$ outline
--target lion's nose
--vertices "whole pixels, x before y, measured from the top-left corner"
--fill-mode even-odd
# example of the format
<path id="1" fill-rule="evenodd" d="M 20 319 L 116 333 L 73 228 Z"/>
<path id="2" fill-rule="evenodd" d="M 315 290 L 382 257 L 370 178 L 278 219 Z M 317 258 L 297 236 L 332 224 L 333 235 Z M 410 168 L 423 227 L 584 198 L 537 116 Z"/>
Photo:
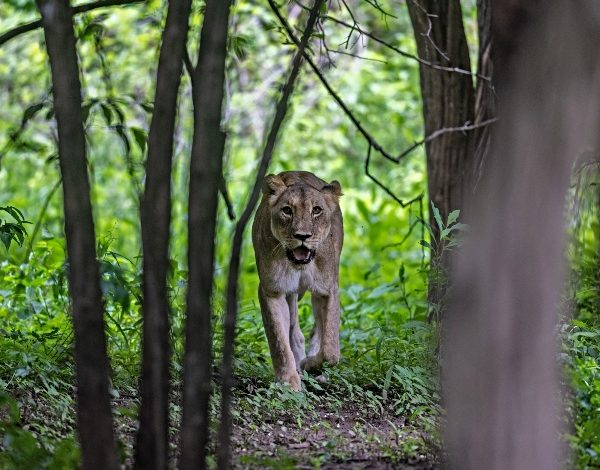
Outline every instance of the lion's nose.
<path id="1" fill-rule="evenodd" d="M 310 233 L 296 233 L 292 236 L 297 239 L 303 241 L 304 241 L 312 236 L 311 235 Z"/>

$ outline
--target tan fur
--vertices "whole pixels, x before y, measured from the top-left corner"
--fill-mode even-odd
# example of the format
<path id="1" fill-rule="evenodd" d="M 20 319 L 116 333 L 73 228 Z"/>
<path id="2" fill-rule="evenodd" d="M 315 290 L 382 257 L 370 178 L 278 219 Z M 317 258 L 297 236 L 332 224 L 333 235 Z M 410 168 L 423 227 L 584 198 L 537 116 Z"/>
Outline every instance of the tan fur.
<path id="1" fill-rule="evenodd" d="M 276 380 L 287 383 L 295 390 L 301 390 L 299 371 L 318 369 L 326 362 L 336 364 L 340 359 L 339 341 L 340 313 L 338 279 L 339 275 L 339 261 L 343 240 L 343 222 L 338 200 L 342 193 L 338 181 L 327 183 L 308 172 L 295 171 L 266 176 L 263 190 L 263 197 L 256 213 L 252 229 L 252 237 L 260 283 L 258 292 L 264 325 L 270 349 Z M 311 335 L 308 353 L 305 352 L 304 337 L 299 327 L 297 302 L 307 290 L 311 292 L 315 326 Z M 310 250 L 314 250 L 314 258 L 306 264 L 297 264 L 288 257 L 288 250 L 296 249 L 303 244 Z M 303 242 L 293 236 L 307 237 Z"/>

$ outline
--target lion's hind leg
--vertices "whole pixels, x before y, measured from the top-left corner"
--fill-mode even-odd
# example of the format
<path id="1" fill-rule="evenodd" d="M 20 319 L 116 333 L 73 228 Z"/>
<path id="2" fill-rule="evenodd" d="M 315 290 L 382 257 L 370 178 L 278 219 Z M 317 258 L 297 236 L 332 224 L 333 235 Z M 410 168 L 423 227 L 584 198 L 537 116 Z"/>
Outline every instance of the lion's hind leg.
<path id="1" fill-rule="evenodd" d="M 302 369 L 309 371 L 315 370 L 318 371 L 322 368 L 323 362 L 327 362 L 331 365 L 337 364 L 340 358 L 339 337 L 340 320 L 339 313 L 339 297 L 336 289 L 328 295 L 321 295 L 314 293 L 312 297 L 313 311 L 315 319 L 315 327 L 311 336 L 308 355 L 302 362 Z"/>

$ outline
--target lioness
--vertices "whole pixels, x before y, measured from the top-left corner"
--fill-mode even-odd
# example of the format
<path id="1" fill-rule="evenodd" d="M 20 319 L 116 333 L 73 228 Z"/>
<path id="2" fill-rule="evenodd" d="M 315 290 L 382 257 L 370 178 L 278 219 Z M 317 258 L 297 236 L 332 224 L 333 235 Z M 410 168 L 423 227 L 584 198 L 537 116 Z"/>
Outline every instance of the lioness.
<path id="1" fill-rule="evenodd" d="M 276 380 L 288 383 L 294 391 L 302 390 L 299 371 L 319 369 L 325 361 L 335 365 L 340 359 L 339 343 L 340 311 L 338 285 L 339 261 L 343 240 L 343 222 L 338 200 L 342 194 L 340 184 L 336 181 L 327 183 L 309 172 L 292 171 L 266 176 L 263 187 L 263 196 L 253 222 L 252 237 L 260 282 L 258 292 L 264 325 L 272 359 Z M 299 325 L 297 301 L 307 291 L 311 292 L 315 326 L 311 335 L 307 354 L 305 350 L 305 341 Z"/>

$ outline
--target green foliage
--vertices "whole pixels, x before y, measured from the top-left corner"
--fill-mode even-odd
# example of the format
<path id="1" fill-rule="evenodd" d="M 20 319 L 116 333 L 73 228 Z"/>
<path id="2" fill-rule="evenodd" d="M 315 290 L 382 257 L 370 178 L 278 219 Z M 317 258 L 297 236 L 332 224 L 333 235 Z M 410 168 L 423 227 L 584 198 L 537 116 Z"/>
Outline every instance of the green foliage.
<path id="1" fill-rule="evenodd" d="M 248 233 L 244 244 L 236 351 L 235 422 L 250 429 L 273 421 L 300 428 L 310 423 L 321 429 L 330 425 L 320 412 L 350 410 L 363 420 L 401 418 L 425 434 L 407 435 L 398 427 L 395 445 L 377 448 L 393 461 L 414 458 L 438 443 L 437 418 L 440 410 L 435 349 L 438 333 L 428 321 L 427 282 L 440 274 L 430 252 L 457 249 L 464 226 L 454 210 L 444 222 L 437 208 L 432 206 L 433 222 L 440 231 L 442 247 L 434 241 L 419 201 L 404 210 L 370 183 L 363 172 L 367 145 L 310 72 L 302 73 L 270 171 L 301 169 L 342 182 L 345 237 L 341 263 L 342 362 L 319 377 L 305 375 L 303 394 L 292 393 L 287 387 L 272 383 L 272 368 L 256 296 L 258 281 Z M 0 113 L 0 180 L 2 184 L 0 225 L 0 371 L 0 468 L 77 468 L 78 450 L 74 438 L 74 383 L 70 313 L 61 195 L 55 189 L 60 181 L 47 59 L 39 30 L 0 46 L 0 81 L 4 98 Z M 155 82 L 155 73 L 166 2 L 152 0 L 131 7 L 104 9 L 75 17 L 83 92 L 83 110 L 99 257 L 116 421 L 135 430 L 141 337 L 139 200 Z M 251 176 L 293 48 L 287 43 L 264 2 L 239 1 L 234 4 L 228 61 L 227 104 L 223 125 L 229 136 L 224 175 L 237 214 L 245 203 Z M 325 21 L 328 43 L 340 53 L 314 50 L 331 84 L 374 137 L 392 154 L 397 154 L 422 137 L 418 65 L 363 37 Z M 588 243 L 598 232 L 598 217 L 588 220 L 580 234 L 585 242 L 570 259 L 579 276 L 573 294 L 578 319 L 564 328 L 562 359 L 574 386 L 568 401 L 574 429 L 570 436 L 579 468 L 598 468 L 599 386 L 597 245 Z M 175 390 L 180 390 L 185 314 L 188 173 L 193 123 L 189 79 L 184 73 L 174 147 L 172 244 L 168 291 L 171 308 L 172 377 Z M 400 49 L 416 52 L 406 11 L 385 0 L 357 7 L 361 25 Z M 420 148 L 396 166 L 374 157 L 370 170 L 402 199 L 408 200 L 426 191 L 424 155 Z M 232 226 L 221 207 L 218 220 L 214 308 L 214 349 L 218 362 L 223 338 L 221 319 Z M 35 3 L 31 0 L 0 1 L 0 33 L 35 17 Z M 299 462 L 292 455 L 243 456 L 242 464 L 276 468 L 292 468 Z M 335 437 L 328 434 L 311 464 L 315 469 L 337 456 Z M 197 2 L 191 18 L 190 51 L 193 58 L 204 6 Z M 313 323 L 309 298 L 299 304 L 301 325 L 307 336 Z M 476 37 L 475 1 L 467 2 L 467 35 Z M 27 218 L 35 222 L 30 247 L 25 242 Z M 171 403 L 172 423 L 181 416 L 177 399 Z M 359 425 L 352 432 L 366 442 L 371 438 Z M 329 14 L 351 21 L 343 11 L 331 8 Z M 218 396 L 210 407 L 216 419 Z M 359 60 L 346 54 L 354 52 L 367 60 Z M 397 19 L 379 11 L 394 11 Z"/>
<path id="2" fill-rule="evenodd" d="M 65 438 L 46 447 L 40 444 L 40 436 L 35 432 L 22 426 L 18 403 L 4 391 L 0 391 L 0 416 L 7 414 L 0 421 L 0 432 L 2 436 L 2 447 L 4 451 L 0 455 L 0 467 L 8 470 L 25 468 L 34 470 L 41 469 L 60 470 L 75 469 L 79 467 L 79 447 L 73 436 Z"/>
<path id="3" fill-rule="evenodd" d="M 20 246 L 22 246 L 27 232 L 25 228 L 25 224 L 29 224 L 31 222 L 26 221 L 21 211 L 15 207 L 11 206 L 6 206 L 4 207 L 0 207 L 0 212 L 4 212 L 8 214 L 13 218 L 15 222 L 10 222 L 1 218 L 0 219 L 0 239 L 6 248 L 7 251 L 10 247 L 12 241 L 16 242 Z"/>
<path id="4" fill-rule="evenodd" d="M 600 213 L 598 183 L 600 176 L 600 168 L 585 161 L 588 155 L 584 153 L 576 171 L 569 201 L 571 207 L 569 225 L 570 237 L 568 251 L 571 271 L 565 304 L 565 315 L 573 318 L 564 321 L 561 329 L 562 349 L 560 357 L 563 364 L 569 387 L 565 401 L 570 428 L 567 434 L 567 439 L 573 451 L 572 465 L 580 469 L 589 469 L 600 468 L 600 288 Z"/>
<path id="5" fill-rule="evenodd" d="M 569 394 L 567 408 L 573 423 L 573 427 L 567 438 L 574 450 L 577 467 L 582 469 L 597 468 L 600 463 L 600 323 L 589 324 L 580 320 L 573 320 L 572 324 L 563 332 L 563 352 L 562 356 L 572 389 Z"/>

